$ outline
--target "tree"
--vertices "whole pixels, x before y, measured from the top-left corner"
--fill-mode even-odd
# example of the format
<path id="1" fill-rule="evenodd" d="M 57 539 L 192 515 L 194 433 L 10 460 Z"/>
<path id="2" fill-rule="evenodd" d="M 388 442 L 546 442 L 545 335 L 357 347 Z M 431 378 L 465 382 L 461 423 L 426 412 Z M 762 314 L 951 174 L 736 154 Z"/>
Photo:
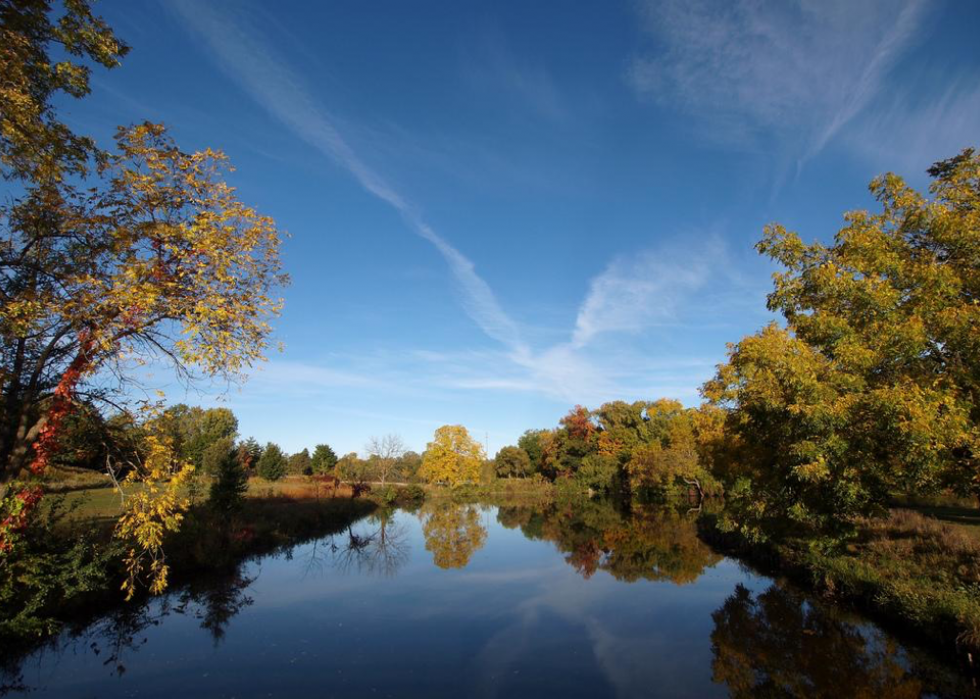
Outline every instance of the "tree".
<path id="1" fill-rule="evenodd" d="M 208 446 L 204 451 L 202 458 L 202 468 L 205 473 L 216 477 L 224 462 L 230 458 L 235 458 L 235 447 L 233 438 L 229 435 L 218 439 Z"/>
<path id="2" fill-rule="evenodd" d="M 421 455 L 413 451 L 406 451 L 401 457 L 396 465 L 395 470 L 396 476 L 401 479 L 407 481 L 414 481 L 417 477 L 422 461 Z"/>
<path id="3" fill-rule="evenodd" d="M 255 469 L 262 454 L 263 450 L 260 444 L 253 437 L 249 437 L 246 441 L 239 446 L 238 455 L 239 460 L 246 472 L 248 472 Z"/>
<path id="4" fill-rule="evenodd" d="M 265 447 L 257 465 L 257 471 L 259 476 L 268 481 L 276 481 L 282 478 L 286 473 L 287 465 L 287 461 L 279 446 L 270 442 Z"/>
<path id="5" fill-rule="evenodd" d="M 314 473 L 321 474 L 332 472 L 337 463 L 338 459 L 334 451 L 329 445 L 324 444 L 320 444 L 315 447 L 314 452 L 311 458 L 311 466 Z"/>
<path id="6" fill-rule="evenodd" d="M 630 452 L 626 467 L 631 489 L 636 493 L 653 492 L 662 497 L 670 499 L 687 495 L 693 488 L 701 500 L 707 495 L 717 495 L 721 493 L 720 484 L 702 464 L 699 455 L 696 422 L 697 409 L 685 409 L 677 401 L 659 401 L 647 407 L 651 428 L 648 432 L 651 440 L 639 445 Z"/>
<path id="7" fill-rule="evenodd" d="M 59 449 L 64 425 L 79 403 L 123 406 L 135 380 L 132 368 L 149 362 L 166 361 L 180 377 L 189 381 L 197 374 L 233 382 L 264 355 L 270 331 L 268 321 L 282 306 L 271 292 L 287 280 L 280 270 L 278 232 L 273 221 L 241 203 L 223 179 L 228 160 L 212 149 L 190 154 L 179 150 L 161 125 L 145 123 L 117 130 L 115 152 L 104 152 L 59 121 L 51 103 L 62 93 L 81 98 L 89 92 L 87 60 L 112 68 L 128 50 L 101 19 L 92 16 L 87 0 L 11 2 L 0 1 L 0 177 L 12 185 L 0 209 L 0 484 L 0 555 L 7 553 L 44 493 L 37 481 Z M 159 532 L 176 528 L 187 502 L 177 494 L 189 471 L 161 488 L 152 481 L 174 477 L 173 445 L 154 435 L 135 470 L 148 483 L 145 490 L 133 498 L 117 526 L 117 535 L 129 540 L 127 592 L 132 596 L 136 577 L 146 569 L 153 579 L 152 592 L 167 585 Z M 25 485 L 10 483 L 27 472 L 33 482 Z M 67 59 L 52 60 L 51 49 Z"/>
<path id="8" fill-rule="evenodd" d="M 288 462 L 288 469 L 290 473 L 302 475 L 310 475 L 313 473 L 312 466 L 312 461 L 307 448 L 289 457 Z"/>
<path id="9" fill-rule="evenodd" d="M 735 505 L 729 525 L 754 531 L 772 524 L 802 532 L 826 532 L 833 539 L 849 534 L 851 517 L 881 510 L 890 491 L 932 492 L 947 483 L 980 494 L 978 451 L 980 428 L 980 279 L 976 271 L 980 266 L 980 157 L 971 150 L 932 167 L 931 202 L 891 174 L 873 180 L 870 190 L 882 207 L 880 213 L 849 212 L 832 245 L 807 244 L 777 224 L 767 228 L 758 249 L 786 268 L 776 276 L 768 307 L 784 313 L 786 329 L 771 326 L 732 347 L 726 364 L 704 388 L 705 397 L 728 412 L 726 426 L 733 460 L 727 469 Z"/>
<path id="10" fill-rule="evenodd" d="M 434 440 L 428 444 L 419 473 L 422 478 L 430 482 L 447 484 L 452 486 L 479 481 L 481 465 L 484 459 L 484 451 L 482 446 L 470 437 L 466 428 L 460 425 L 445 425 L 435 431 Z"/>
<path id="11" fill-rule="evenodd" d="M 406 451 L 402 439 L 396 434 L 388 434 L 380 438 L 372 436 L 365 448 L 373 462 L 377 476 L 383 486 L 392 473 L 398 461 Z"/>
<path id="12" fill-rule="evenodd" d="M 204 454 L 209 447 L 217 441 L 226 440 L 234 440 L 238 433 L 238 420 L 232 411 L 227 408 L 212 408 L 203 411 L 199 410 L 199 419 L 191 426 L 192 432 L 185 437 L 186 451 L 186 458 L 197 468 L 204 467 Z"/>
<path id="13" fill-rule="evenodd" d="M 544 451 L 542 443 L 542 433 L 548 431 L 544 430 L 526 430 L 518 440 L 517 446 L 526 452 L 530 461 L 530 469 L 534 472 L 540 472 L 543 467 L 543 461 Z"/>
<path id="14" fill-rule="evenodd" d="M 518 447 L 512 446 L 502 447 L 495 457 L 495 463 L 496 475 L 501 478 L 520 477 L 526 477 L 530 471 L 530 459 L 526 451 Z"/>
<path id="15" fill-rule="evenodd" d="M 218 461 L 213 472 L 215 476 L 209 492 L 209 505 L 218 512 L 229 514 L 240 510 L 248 489 L 248 475 L 239 458 L 234 450 L 228 449 Z"/>
<path id="16" fill-rule="evenodd" d="M 68 175 L 86 175 L 91 157 L 97 152 L 93 140 L 75 134 L 57 118 L 51 102 L 62 93 L 78 99 L 88 94 L 90 69 L 86 60 L 110 69 L 118 66 L 129 49 L 101 19 L 92 15 L 89 1 L 79 0 L 64 4 L 62 15 L 56 19 L 49 1 L 17 2 L 6 0 L 0 7 L 0 75 L 4 76 L 3 89 L 0 93 L 0 165 L 2 177 L 36 183 L 59 180 Z M 61 49 L 62 60 L 53 60 L 48 52 L 52 44 Z"/>
<path id="17" fill-rule="evenodd" d="M 190 379 L 194 367 L 205 375 L 232 381 L 264 354 L 270 329 L 265 319 L 277 313 L 281 304 L 268 293 L 286 279 L 279 273 L 279 238 L 273 222 L 238 201 L 232 189 L 220 179 L 226 158 L 211 151 L 189 154 L 179 151 L 160 126 L 146 123 L 118 132 L 118 152 L 100 163 L 94 189 L 77 192 L 62 182 L 54 191 L 32 189 L 0 210 L 0 217 L 8 222 L 0 250 L 0 290 L 5 300 L 0 319 L 5 397 L 0 422 L 0 458 L 8 478 L 25 465 L 29 449 L 47 425 L 58 426 L 55 418 L 69 411 L 75 394 L 103 369 L 124 381 L 131 375 L 126 368 L 138 361 L 167 361 L 180 376 Z M 104 396 L 104 388 L 87 390 L 93 400 Z"/>
<path id="18" fill-rule="evenodd" d="M 339 459 L 336 468 L 338 476 L 343 480 L 356 485 L 365 483 L 368 479 L 368 466 L 367 462 L 359 458 L 355 451 L 345 455 Z"/>

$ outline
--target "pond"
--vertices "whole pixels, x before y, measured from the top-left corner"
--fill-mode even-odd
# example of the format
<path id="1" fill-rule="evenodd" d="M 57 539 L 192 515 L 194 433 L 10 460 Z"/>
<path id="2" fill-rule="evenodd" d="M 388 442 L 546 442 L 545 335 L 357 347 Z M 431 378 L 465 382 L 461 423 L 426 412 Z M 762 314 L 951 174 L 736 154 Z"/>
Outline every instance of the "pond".
<path id="1" fill-rule="evenodd" d="M 640 509 L 625 516 L 606 502 L 570 504 L 488 506 L 445 502 L 428 503 L 417 512 L 396 511 L 363 519 L 342 533 L 298 545 L 289 551 L 245 563 L 233 573 L 101 618 L 83 631 L 65 635 L 4 672 L 2 679 L 8 696 L 60 697 L 382 697 L 726 697 L 903 697 L 968 695 L 970 688 L 954 671 L 923 652 L 906 648 L 878 628 L 849 613 L 825 605 L 715 553 L 697 537 L 694 516 L 663 509 Z"/>

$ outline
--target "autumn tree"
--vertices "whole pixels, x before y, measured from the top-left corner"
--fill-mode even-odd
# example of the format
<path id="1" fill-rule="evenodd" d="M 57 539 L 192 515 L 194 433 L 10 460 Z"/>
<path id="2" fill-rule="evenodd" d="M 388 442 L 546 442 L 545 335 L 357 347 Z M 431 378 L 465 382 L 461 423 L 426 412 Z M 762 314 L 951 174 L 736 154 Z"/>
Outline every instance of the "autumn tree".
<path id="1" fill-rule="evenodd" d="M 338 459 L 335 452 L 329 445 L 323 444 L 317 444 L 311 458 L 311 466 L 314 473 L 321 474 L 332 472 L 337 463 Z"/>
<path id="2" fill-rule="evenodd" d="M 686 409 L 678 401 L 660 400 L 647 406 L 648 422 L 648 441 L 640 444 L 631 451 L 625 467 L 634 493 L 652 492 L 661 497 L 674 498 L 695 490 L 700 500 L 707 495 L 718 495 L 721 491 L 720 485 L 699 458 L 697 430 L 699 424 L 696 418 L 698 411 L 694 409 Z"/>
<path id="3" fill-rule="evenodd" d="M 381 437 L 371 437 L 365 449 L 372 461 L 375 474 L 383 486 L 392 474 L 399 460 L 406 451 L 404 443 L 398 434 L 388 434 Z"/>
<path id="4" fill-rule="evenodd" d="M 39 484 L 10 485 L 12 479 L 28 475 L 36 481 L 59 450 L 64 423 L 80 403 L 115 405 L 133 395 L 134 367 L 164 361 L 184 380 L 198 375 L 233 382 L 265 354 L 270 330 L 268 321 L 282 305 L 273 290 L 286 281 L 279 264 L 279 234 L 273 221 L 242 203 L 223 178 L 229 167 L 224 154 L 208 149 L 190 154 L 179 149 L 160 124 L 143 123 L 117 130 L 114 151 L 99 150 L 91 139 L 75 134 L 59 119 L 53 105 L 59 96 L 84 97 L 89 91 L 90 64 L 114 67 L 128 50 L 84 0 L 60 3 L 4 0 L 0 5 L 0 167 L 8 188 L 0 208 L 0 480 L 0 553 L 8 551 L 42 495 Z M 160 532 L 177 525 L 185 500 L 177 493 L 182 477 L 167 485 L 151 485 L 132 499 L 116 533 L 134 543 L 127 558 L 129 594 L 140 572 L 150 571 L 155 591 L 166 585 L 166 567 L 159 548 Z M 174 476 L 173 445 L 164 436 L 152 435 L 133 472 L 149 478 Z"/>
<path id="5" fill-rule="evenodd" d="M 420 476 L 429 482 L 447 484 L 452 486 L 479 481 L 481 466 L 485 458 L 483 446 L 471 438 L 466 428 L 460 425 L 447 425 L 436 429 L 433 442 L 428 443 L 419 472 Z"/>
<path id="6" fill-rule="evenodd" d="M 781 264 L 768 305 L 785 316 L 786 328 L 771 326 L 731 347 L 728 361 L 702 390 L 711 402 L 729 412 L 725 424 L 732 460 L 727 468 L 734 508 L 726 524 L 757 535 L 768 525 L 803 533 L 826 532 L 833 538 L 847 535 L 852 516 L 879 511 L 891 491 L 932 492 L 946 484 L 980 494 L 977 457 L 980 434 L 980 275 L 980 156 L 969 150 L 930 169 L 932 199 L 925 198 L 892 174 L 875 179 L 869 188 L 881 206 L 880 212 L 851 211 L 831 244 L 806 244 L 777 224 L 767 228 L 758 250 Z"/>
<path id="7" fill-rule="evenodd" d="M 497 477 L 505 478 L 518 477 L 526 477 L 530 470 L 530 459 L 527 453 L 519 447 L 511 446 L 506 446 L 501 449 L 495 457 L 495 468 Z"/>
<path id="8" fill-rule="evenodd" d="M 250 437 L 239 445 L 238 454 L 238 458 L 246 472 L 251 472 L 256 468 L 258 461 L 262 454 L 263 449 L 254 437 Z"/>

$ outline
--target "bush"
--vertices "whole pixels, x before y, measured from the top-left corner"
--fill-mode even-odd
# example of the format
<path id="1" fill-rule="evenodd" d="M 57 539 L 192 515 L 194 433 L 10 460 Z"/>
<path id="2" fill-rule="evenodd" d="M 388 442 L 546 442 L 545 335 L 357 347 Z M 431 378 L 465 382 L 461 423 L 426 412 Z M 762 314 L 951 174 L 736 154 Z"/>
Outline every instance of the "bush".
<path id="1" fill-rule="evenodd" d="M 398 491 L 394 486 L 388 485 L 384 485 L 372 491 L 373 497 L 385 506 L 390 506 L 394 503 L 398 496 Z"/>
<path id="2" fill-rule="evenodd" d="M 116 577 L 121 571 L 119 564 L 123 551 L 118 540 L 106 540 L 90 527 L 65 529 L 67 522 L 60 498 L 50 498 L 46 507 L 37 512 L 12 549 L 5 554 L 0 571 L 0 657 L 9 649 L 14 651 L 22 648 L 23 639 L 39 639 L 58 630 L 62 619 L 73 611 L 84 608 L 93 596 L 118 585 Z"/>
<path id="3" fill-rule="evenodd" d="M 400 502 L 416 504 L 424 502 L 426 495 L 425 491 L 420 485 L 410 485 L 404 488 L 403 488 L 398 491 L 398 499 Z"/>

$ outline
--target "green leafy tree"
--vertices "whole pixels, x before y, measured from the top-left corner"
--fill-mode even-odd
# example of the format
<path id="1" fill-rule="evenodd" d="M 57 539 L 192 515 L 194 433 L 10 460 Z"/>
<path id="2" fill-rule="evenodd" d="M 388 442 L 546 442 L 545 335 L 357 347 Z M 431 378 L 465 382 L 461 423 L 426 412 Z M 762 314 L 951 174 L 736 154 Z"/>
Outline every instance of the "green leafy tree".
<path id="1" fill-rule="evenodd" d="M 310 475 L 313 473 L 312 462 L 308 449 L 303 450 L 290 456 L 288 460 L 288 469 L 290 473 L 300 475 Z"/>
<path id="2" fill-rule="evenodd" d="M 204 450 L 202 458 L 202 468 L 203 472 L 211 476 L 217 475 L 223 463 L 230 458 L 235 459 L 235 448 L 234 439 L 230 436 L 226 436 L 218 439 L 211 444 Z"/>
<path id="3" fill-rule="evenodd" d="M 525 451 L 529 458 L 531 472 L 539 472 L 543 470 L 544 447 L 542 443 L 542 433 L 547 433 L 547 430 L 526 430 L 518 440 L 517 446 Z"/>
<path id="4" fill-rule="evenodd" d="M 276 444 L 269 442 L 265 447 L 257 465 L 257 471 L 259 476 L 268 481 L 276 481 L 285 476 L 287 468 L 287 460 L 280 447 Z"/>
<path id="5" fill-rule="evenodd" d="M 399 478 L 406 481 L 413 482 L 417 479 L 419 470 L 422 462 L 422 456 L 416 452 L 412 451 L 406 451 L 397 462 L 395 469 L 395 475 Z"/>
<path id="6" fill-rule="evenodd" d="M 324 474 L 332 472 L 337 464 L 338 458 L 335 452 L 329 445 L 324 444 L 320 444 L 315 447 L 314 452 L 311 458 L 311 466 L 314 473 L 320 474 Z"/>
<path id="7" fill-rule="evenodd" d="M 344 481 L 355 484 L 361 484 L 366 482 L 369 477 L 369 465 L 367 461 L 360 459 L 356 452 L 350 452 L 339 459 L 336 468 L 339 477 Z"/>
<path id="8" fill-rule="evenodd" d="M 191 426 L 191 433 L 184 437 L 187 446 L 186 457 L 198 468 L 202 468 L 207 471 L 204 462 L 204 456 L 207 449 L 214 443 L 224 440 L 234 440 L 238 433 L 238 421 L 233 412 L 227 408 L 213 408 L 201 411 L 198 418 Z"/>
<path id="9" fill-rule="evenodd" d="M 511 446 L 507 446 L 502 448 L 497 454 L 494 461 L 497 476 L 502 478 L 523 477 L 528 477 L 530 470 L 530 458 L 525 450 L 519 447 Z"/>
<path id="10" fill-rule="evenodd" d="M 932 492 L 946 484 L 980 494 L 978 443 L 980 436 L 980 284 L 980 156 L 969 150 L 932 168 L 931 200 L 912 190 L 895 174 L 874 179 L 870 190 L 882 207 L 879 212 L 851 211 L 831 245 L 805 243 L 777 224 L 767 228 L 758 249 L 785 267 L 776 277 L 768 307 L 784 314 L 787 328 L 769 327 L 732 347 L 726 364 L 702 390 L 711 403 L 728 411 L 725 425 L 731 462 L 719 466 L 729 482 L 732 508 L 725 525 L 762 537 L 769 528 L 802 535 L 825 534 L 833 541 L 849 535 L 853 516 L 880 511 L 891 491 Z"/>

